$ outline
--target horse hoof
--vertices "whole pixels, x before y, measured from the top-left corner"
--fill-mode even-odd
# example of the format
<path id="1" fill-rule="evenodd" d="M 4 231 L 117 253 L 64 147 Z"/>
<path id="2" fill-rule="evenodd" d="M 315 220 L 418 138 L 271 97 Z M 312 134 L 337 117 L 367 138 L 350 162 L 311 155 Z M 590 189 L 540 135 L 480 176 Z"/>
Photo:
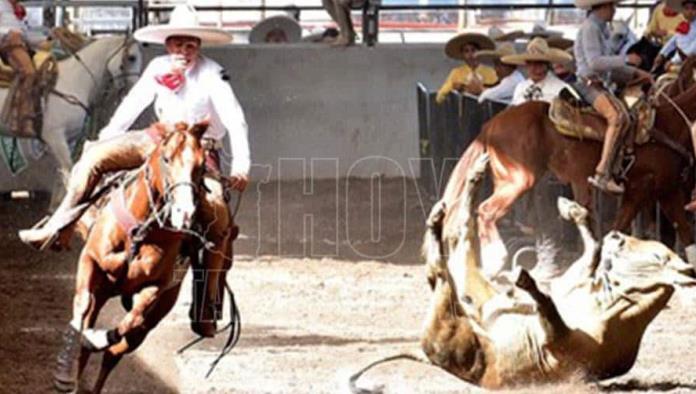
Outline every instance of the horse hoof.
<path id="1" fill-rule="evenodd" d="M 197 322 L 191 322 L 191 330 L 195 333 L 202 337 L 211 338 L 215 336 L 217 330 L 215 322 L 207 321 L 201 321 Z"/>

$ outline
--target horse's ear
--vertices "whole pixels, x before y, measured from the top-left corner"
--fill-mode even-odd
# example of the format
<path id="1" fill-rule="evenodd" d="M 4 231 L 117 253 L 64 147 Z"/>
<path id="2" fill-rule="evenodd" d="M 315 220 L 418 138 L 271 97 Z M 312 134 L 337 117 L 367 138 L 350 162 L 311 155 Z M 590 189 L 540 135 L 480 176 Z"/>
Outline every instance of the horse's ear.
<path id="1" fill-rule="evenodd" d="M 189 129 L 189 133 L 193 136 L 198 139 L 201 139 L 203 135 L 207 130 L 209 126 L 209 122 L 206 118 L 206 120 L 196 123 Z"/>
<path id="2" fill-rule="evenodd" d="M 634 17 L 635 16 L 635 12 L 633 13 L 624 21 L 627 26 L 631 25 L 630 24 L 630 23 Z"/>

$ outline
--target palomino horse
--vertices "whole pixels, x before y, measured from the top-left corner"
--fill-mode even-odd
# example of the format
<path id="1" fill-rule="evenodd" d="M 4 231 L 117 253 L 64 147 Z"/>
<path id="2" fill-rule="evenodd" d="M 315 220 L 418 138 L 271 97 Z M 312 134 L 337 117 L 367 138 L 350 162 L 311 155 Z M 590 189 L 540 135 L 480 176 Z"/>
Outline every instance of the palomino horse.
<path id="1" fill-rule="evenodd" d="M 67 142 L 68 138 L 75 137 L 85 124 L 86 110 L 90 108 L 98 101 L 99 95 L 105 89 L 108 82 L 125 81 L 132 85 L 140 73 L 143 61 L 141 51 L 137 43 L 130 38 L 113 36 L 95 40 L 67 59 L 58 62 L 58 78 L 54 90 L 62 95 L 51 94 L 44 108 L 43 121 L 43 128 L 38 135 L 49 147 L 64 174 L 68 173 L 72 165 L 71 155 Z M 0 105 L 4 102 L 8 93 L 7 89 L 0 89 Z"/>
<path id="2" fill-rule="evenodd" d="M 91 351 L 104 351 L 101 368 L 93 392 L 100 392 L 109 374 L 124 354 L 137 348 L 146 336 L 173 307 L 180 289 L 180 280 L 175 280 L 175 267 L 182 243 L 187 241 L 181 232 L 188 230 L 193 222 L 204 171 L 205 153 L 200 140 L 207 127 L 207 122 L 187 128 L 181 124 L 164 135 L 163 139 L 131 182 L 112 192 L 109 205 L 98 216 L 87 237 L 78 265 L 72 319 L 64 337 L 64 348 L 59 356 L 55 379 L 56 389 L 68 391 L 75 389 Z M 116 328 L 108 330 L 93 329 L 100 310 L 108 299 L 117 295 L 132 296 L 132 306 Z M 155 218 L 143 239 L 134 244 L 136 238 L 129 229 Z M 167 219 L 170 226 L 163 225 Z"/>
<path id="3" fill-rule="evenodd" d="M 584 206 L 591 206 L 592 194 L 587 178 L 593 174 L 600 156 L 601 142 L 569 138 L 558 133 L 548 117 L 549 104 L 542 102 L 529 102 L 505 110 L 485 124 L 481 133 L 465 152 L 455 168 L 442 197 L 448 206 L 456 208 L 467 170 L 477 157 L 488 151 L 494 188 L 493 194 L 478 207 L 482 248 L 486 263 L 493 265 L 483 268 L 489 276 L 498 272 L 505 263 L 507 253 L 495 223 L 505 215 L 520 196 L 532 188 L 541 176 L 550 171 L 563 182 L 571 184 L 576 200 Z M 627 175 L 627 182 L 620 209 L 612 225 L 613 230 L 626 231 L 639 210 L 651 203 L 659 202 L 667 218 L 674 224 L 681 242 L 686 246 L 693 245 L 692 227 L 683 208 L 687 201 L 687 194 L 692 180 L 683 177 L 692 159 L 692 149 L 689 125 L 683 115 L 696 113 L 696 86 L 692 86 L 686 91 L 656 107 L 655 128 L 672 141 L 674 146 L 652 141 L 636 147 L 636 160 Z M 687 253 L 690 263 L 695 264 L 693 253 Z"/>

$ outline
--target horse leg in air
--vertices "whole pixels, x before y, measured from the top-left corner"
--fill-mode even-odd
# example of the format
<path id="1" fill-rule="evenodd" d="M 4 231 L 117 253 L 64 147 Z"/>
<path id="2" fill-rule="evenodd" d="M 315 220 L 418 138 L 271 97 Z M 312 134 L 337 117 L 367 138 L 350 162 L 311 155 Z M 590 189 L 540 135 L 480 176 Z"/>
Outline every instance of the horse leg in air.
<path id="1" fill-rule="evenodd" d="M 660 201 L 661 208 L 674 227 L 681 242 L 685 247 L 685 252 L 688 263 L 696 270 L 696 245 L 693 238 L 693 228 L 686 215 L 686 212 L 683 207 L 687 202 L 685 195 L 683 193 L 676 192 L 665 195 Z"/>
<path id="2" fill-rule="evenodd" d="M 494 182 L 494 190 L 492 195 L 478 207 L 479 225 L 479 231 L 481 243 L 481 260 L 482 270 L 487 277 L 493 277 L 504 267 L 507 256 L 507 252 L 496 225 L 497 221 L 509 212 L 512 205 L 520 196 L 535 184 L 535 175 L 517 163 L 505 163 L 491 148 L 489 152 L 490 158 L 490 166 Z"/>
<path id="3" fill-rule="evenodd" d="M 164 317 L 169 313 L 176 303 L 179 294 L 180 284 L 177 284 L 160 293 L 155 303 L 145 311 L 143 324 L 127 333 L 122 341 L 110 347 L 104 352 L 101 365 L 98 376 L 95 382 L 92 392 L 96 394 L 101 392 L 110 374 L 125 354 L 136 350 L 144 340 L 151 330 L 155 328 Z"/>

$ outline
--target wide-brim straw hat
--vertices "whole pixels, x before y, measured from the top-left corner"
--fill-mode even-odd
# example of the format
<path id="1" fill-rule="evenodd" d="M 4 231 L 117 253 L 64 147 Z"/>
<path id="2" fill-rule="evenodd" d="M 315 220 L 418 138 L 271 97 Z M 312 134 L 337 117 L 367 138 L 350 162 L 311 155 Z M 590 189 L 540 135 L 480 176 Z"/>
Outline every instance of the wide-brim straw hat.
<path id="1" fill-rule="evenodd" d="M 195 9 L 189 5 L 182 4 L 176 6 L 171 13 L 169 23 L 161 25 L 150 25 L 137 30 L 134 34 L 134 38 L 138 41 L 159 44 L 164 44 L 167 38 L 173 36 L 189 36 L 199 38 L 203 46 L 223 45 L 232 42 L 232 36 L 223 30 L 215 28 L 201 26 Z"/>
<path id="2" fill-rule="evenodd" d="M 249 43 L 266 43 L 266 37 L 272 30 L 281 30 L 285 35 L 289 43 L 294 43 L 300 41 L 301 37 L 301 26 L 295 19 L 284 15 L 277 15 L 265 19 L 261 21 L 254 26 L 249 34 Z"/>
<path id="3" fill-rule="evenodd" d="M 491 26 L 488 31 L 488 37 L 497 42 L 514 41 L 520 38 L 525 34 L 520 30 L 516 30 L 506 33 L 503 30 L 496 26 Z"/>
<path id="4" fill-rule="evenodd" d="M 500 59 L 504 63 L 514 65 L 523 65 L 529 62 L 563 63 L 563 64 L 571 62 L 573 59 L 572 55 L 560 49 L 549 47 L 548 43 L 542 38 L 537 37 L 529 42 L 525 53 L 506 56 Z"/>
<path id="5" fill-rule="evenodd" d="M 491 62 L 495 60 L 499 59 L 503 57 L 517 54 L 513 43 L 509 42 L 500 42 L 495 50 L 483 50 L 477 51 L 475 55 L 478 60 L 483 61 L 487 61 Z"/>
<path id="6" fill-rule="evenodd" d="M 463 60 L 463 47 L 467 44 L 473 44 L 480 50 L 491 50 L 495 49 L 495 43 L 486 35 L 478 33 L 472 33 L 462 33 L 454 37 L 448 41 L 445 47 L 445 52 L 447 56 L 454 59 Z"/>
<path id="7" fill-rule="evenodd" d="M 667 6 L 671 8 L 675 11 L 680 13 L 683 12 L 684 7 L 682 6 L 687 2 L 696 3 L 696 1 L 694 0 L 689 0 L 683 1 L 685 0 L 666 0 L 665 2 L 666 6 Z"/>
<path id="8" fill-rule="evenodd" d="M 574 43 L 574 40 L 565 38 L 560 36 L 552 36 L 554 37 L 550 37 L 546 40 L 549 46 L 553 48 L 557 48 L 562 50 L 566 50 L 573 47 Z"/>
<path id="9" fill-rule="evenodd" d="M 624 0 L 575 0 L 574 5 L 578 8 L 585 10 L 589 10 L 596 6 L 609 3 L 619 3 Z"/>

